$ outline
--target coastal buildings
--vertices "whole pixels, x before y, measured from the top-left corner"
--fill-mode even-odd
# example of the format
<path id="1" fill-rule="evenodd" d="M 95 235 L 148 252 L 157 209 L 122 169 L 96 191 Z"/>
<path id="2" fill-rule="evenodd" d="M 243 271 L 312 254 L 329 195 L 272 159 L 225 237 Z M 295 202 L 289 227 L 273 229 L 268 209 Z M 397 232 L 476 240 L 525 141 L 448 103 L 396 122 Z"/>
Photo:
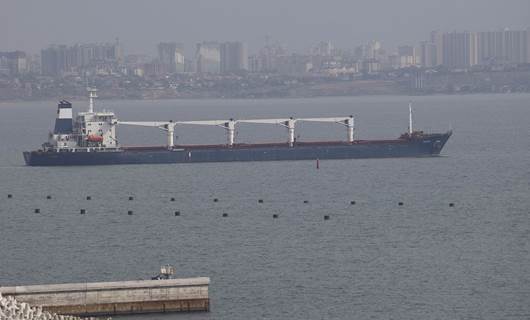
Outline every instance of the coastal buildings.
<path id="1" fill-rule="evenodd" d="M 450 68 L 466 68 L 478 64 L 478 55 L 477 46 L 478 48 L 477 35 L 475 32 L 453 32 L 449 33 L 442 34 L 442 64 Z"/>
<path id="2" fill-rule="evenodd" d="M 79 72 L 83 69 L 91 69 L 95 72 L 110 72 L 124 61 L 121 47 L 118 38 L 115 43 L 81 44 L 76 44 L 72 46 L 60 45 L 51 45 L 41 51 L 41 66 L 43 75 L 54 76 L 59 76 Z"/>
<path id="3" fill-rule="evenodd" d="M 435 60 L 434 66 L 438 66 L 443 64 L 443 44 L 442 33 L 438 31 L 432 31 L 430 35 L 430 42 L 434 45 L 435 51 L 435 56 L 434 60 Z"/>
<path id="4" fill-rule="evenodd" d="M 426 67 L 440 65 L 450 68 L 468 68 L 477 65 L 493 65 L 530 63 L 530 30 L 515 30 L 503 29 L 505 30 L 476 32 L 459 32 L 441 33 L 434 30 L 431 34 L 431 38 L 430 42 L 424 42 L 420 43 L 422 54 L 426 58 L 422 60 L 422 66 Z M 430 64 L 435 61 L 433 65 Z"/>
<path id="5" fill-rule="evenodd" d="M 419 61 L 417 61 L 422 67 L 429 68 L 433 67 L 437 65 L 437 51 L 436 44 L 430 41 L 422 41 L 419 45 L 419 51 L 418 55 Z"/>
<path id="6" fill-rule="evenodd" d="M 277 72 L 278 70 L 278 60 L 283 56 L 287 55 L 287 50 L 279 43 L 269 43 L 267 42 L 265 46 L 259 50 L 257 54 L 249 57 L 249 68 L 251 72 L 257 73 L 262 72 L 266 73 Z"/>
<path id="7" fill-rule="evenodd" d="M 220 44 L 220 72 L 223 74 L 233 73 L 237 73 L 248 70 L 248 53 L 246 44 L 239 42 L 225 42 Z"/>
<path id="8" fill-rule="evenodd" d="M 69 59 L 68 47 L 64 45 L 52 45 L 47 48 L 41 51 L 41 69 L 43 75 L 52 76 L 59 76 L 66 72 L 72 65 L 71 59 Z"/>
<path id="9" fill-rule="evenodd" d="M 158 50 L 158 57 L 159 61 L 162 66 L 164 72 L 169 73 L 184 72 L 185 68 L 184 45 L 180 43 L 172 42 L 163 42 L 158 44 L 157 48 Z"/>
<path id="10" fill-rule="evenodd" d="M 220 46 L 218 42 L 203 42 L 197 44 L 196 49 L 196 69 L 197 73 L 202 73 L 219 74 L 221 71 L 221 59 Z"/>
<path id="11" fill-rule="evenodd" d="M 38 74 L 54 77 L 117 74 L 145 76 L 160 76 L 178 73 L 218 75 L 222 76 L 239 74 L 247 72 L 256 73 L 298 74 L 311 73 L 326 73 L 330 70 L 356 70 L 360 74 L 376 75 L 381 72 L 409 68 L 435 68 L 441 66 L 451 70 L 467 70 L 476 66 L 502 68 L 509 65 L 530 63 L 530 29 L 513 30 L 504 29 L 495 31 L 458 31 L 448 32 L 432 31 L 428 39 L 414 45 L 408 44 L 397 46 L 395 50 L 387 50 L 380 41 L 373 40 L 355 47 L 338 48 L 328 40 L 316 42 L 306 53 L 288 51 L 282 44 L 266 41 L 265 45 L 254 54 L 249 55 L 247 44 L 239 41 L 226 42 L 204 41 L 197 44 L 195 54 L 186 59 L 183 44 L 176 42 L 159 42 L 156 48 L 157 55 L 142 62 L 127 62 L 124 57 L 121 45 L 117 38 L 115 42 L 66 45 L 51 45 L 41 51 L 36 61 L 22 52 L 3 52 L 0 57 L 0 74 L 10 76 L 27 73 Z"/>
<path id="12" fill-rule="evenodd" d="M 311 55 L 316 56 L 322 56 L 326 57 L 330 56 L 335 52 L 333 44 L 329 41 L 322 41 L 312 48 L 312 50 Z"/>
<path id="13" fill-rule="evenodd" d="M 0 74 L 8 76 L 16 76 L 24 74 L 29 71 L 29 62 L 27 58 L 26 53 L 21 51 L 14 51 L 12 52 L 0 52 Z"/>
<path id="14" fill-rule="evenodd" d="M 65 45 L 50 45 L 37 54 L 27 54 L 21 51 L 0 52 L 0 94 L 2 98 L 58 96 L 62 93 L 74 96 L 82 92 L 89 83 L 110 89 L 108 95 L 130 98 L 143 97 L 188 97 L 218 95 L 243 97 L 287 95 L 298 86 L 323 86 L 318 92 L 328 94 L 335 91 L 346 95 L 349 89 L 333 89 L 360 81 L 368 81 L 372 87 L 378 80 L 387 84 L 398 83 L 403 88 L 428 92 L 504 92 L 508 91 L 527 92 L 528 84 L 526 73 L 530 70 L 530 30 L 504 30 L 471 32 L 465 31 L 443 32 L 432 32 L 429 38 L 414 45 L 409 43 L 390 48 L 379 41 L 368 41 L 359 46 L 338 47 L 329 40 L 317 41 L 304 52 L 300 53 L 267 38 L 263 47 L 250 56 L 246 44 L 240 41 L 222 42 L 205 41 L 197 44 L 195 54 L 190 52 L 185 56 L 184 45 L 177 42 L 170 41 L 158 43 L 150 54 L 140 52 L 123 54 L 120 42 Z M 470 77 L 454 83 L 450 80 L 453 74 Z M 502 71 L 508 74 L 501 76 Z"/>
<path id="15" fill-rule="evenodd" d="M 530 63 L 530 34 L 529 30 L 512 30 L 507 29 L 499 31 L 494 31 L 480 32 L 477 34 L 478 40 L 478 61 L 480 64 L 503 63 Z"/>
<path id="16" fill-rule="evenodd" d="M 414 66 L 416 65 L 416 51 L 414 47 L 409 45 L 398 46 L 398 48 L 399 66 L 400 68 L 404 68 Z"/>

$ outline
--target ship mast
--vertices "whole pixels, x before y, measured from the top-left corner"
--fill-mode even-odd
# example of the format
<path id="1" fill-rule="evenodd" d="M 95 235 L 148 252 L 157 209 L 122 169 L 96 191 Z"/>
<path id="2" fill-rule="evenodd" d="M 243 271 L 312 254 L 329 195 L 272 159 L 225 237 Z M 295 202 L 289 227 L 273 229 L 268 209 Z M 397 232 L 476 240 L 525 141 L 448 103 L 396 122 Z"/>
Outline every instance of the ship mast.
<path id="1" fill-rule="evenodd" d="M 93 113 L 94 111 L 94 98 L 97 98 L 97 89 L 93 88 L 87 88 L 87 90 L 89 93 L 89 106 L 88 113 Z"/>
<path id="2" fill-rule="evenodd" d="M 409 135 L 412 135 L 413 131 L 412 122 L 412 104 L 413 103 L 409 102 Z"/>

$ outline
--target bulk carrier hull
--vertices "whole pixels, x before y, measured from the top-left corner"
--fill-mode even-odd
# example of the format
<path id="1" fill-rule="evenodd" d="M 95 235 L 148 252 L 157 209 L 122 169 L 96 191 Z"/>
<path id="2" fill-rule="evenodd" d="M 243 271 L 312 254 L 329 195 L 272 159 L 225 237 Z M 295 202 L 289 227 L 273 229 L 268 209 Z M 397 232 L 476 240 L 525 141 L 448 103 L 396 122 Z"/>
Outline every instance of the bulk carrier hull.
<path id="1" fill-rule="evenodd" d="M 164 147 L 126 147 L 110 151 L 85 150 L 81 151 L 32 151 L 24 152 L 24 158 L 27 165 L 32 166 L 62 166 L 95 165 L 150 164 L 221 162 L 248 161 L 270 161 L 295 160 L 384 158 L 407 157 L 437 156 L 451 135 L 451 131 L 443 134 L 426 134 L 416 137 L 408 137 L 392 140 L 360 140 L 352 142 L 298 142 L 291 146 L 287 144 L 234 144 L 233 146 L 219 145 L 185 146 L 176 146 L 171 149 Z"/>
<path id="2" fill-rule="evenodd" d="M 216 162 L 301 160 L 379 158 L 437 156 L 453 132 L 427 134 L 421 131 L 414 131 L 412 127 L 412 108 L 409 103 L 409 130 L 397 139 L 389 140 L 355 140 L 354 116 L 340 117 L 251 119 L 204 120 L 200 121 L 119 121 L 112 111 L 94 111 L 94 98 L 97 98 L 96 89 L 89 87 L 89 107 L 87 112 L 78 112 L 74 121 L 72 108 L 72 104 L 65 100 L 59 101 L 54 130 L 50 134 L 48 142 L 42 144 L 42 149 L 23 153 L 26 164 L 30 166 L 63 166 L 145 164 L 195 163 Z M 166 133 L 167 143 L 165 147 L 121 147 L 118 143 L 116 132 L 117 125 L 127 125 L 156 128 Z M 175 127 L 188 125 L 221 127 L 227 133 L 227 145 L 174 145 Z M 286 143 L 241 144 L 235 142 L 236 124 L 265 124 L 287 129 L 288 138 Z M 346 128 L 346 141 L 335 141 L 299 142 L 295 137 L 295 125 L 300 122 L 317 122 L 335 124 Z"/>

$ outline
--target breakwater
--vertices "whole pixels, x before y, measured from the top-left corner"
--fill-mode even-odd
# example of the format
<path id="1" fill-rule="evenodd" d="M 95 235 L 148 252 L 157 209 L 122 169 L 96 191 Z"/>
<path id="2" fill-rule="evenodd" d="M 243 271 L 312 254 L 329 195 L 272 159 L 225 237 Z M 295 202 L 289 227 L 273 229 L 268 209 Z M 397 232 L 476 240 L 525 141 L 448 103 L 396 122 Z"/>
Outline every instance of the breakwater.
<path id="1" fill-rule="evenodd" d="M 100 316 L 141 313 L 207 311 L 209 310 L 209 298 L 208 294 L 209 278 L 202 277 L 198 278 L 109 282 L 79 283 L 6 287 L 0 287 L 0 293 L 32 306 L 41 306 L 42 310 L 53 313 L 82 316 Z"/>

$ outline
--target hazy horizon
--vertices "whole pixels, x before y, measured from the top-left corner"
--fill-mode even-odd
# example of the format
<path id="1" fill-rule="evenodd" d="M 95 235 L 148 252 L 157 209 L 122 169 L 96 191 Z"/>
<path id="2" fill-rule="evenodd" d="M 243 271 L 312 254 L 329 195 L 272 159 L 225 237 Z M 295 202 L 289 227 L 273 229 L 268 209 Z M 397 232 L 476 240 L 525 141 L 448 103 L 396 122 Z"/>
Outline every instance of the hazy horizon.
<path id="1" fill-rule="evenodd" d="M 22 50 L 32 53 L 37 53 L 50 44 L 68 44 L 91 42 L 112 42 L 118 37 L 123 44 L 125 52 L 153 54 L 157 43 L 164 41 L 184 42 L 187 52 L 198 42 L 205 40 L 228 41 L 238 40 L 248 43 L 250 51 L 255 51 L 264 44 L 266 36 L 285 45 L 289 51 L 306 51 L 319 41 L 328 40 L 338 47 L 349 48 L 373 40 L 380 40 L 386 48 L 391 49 L 400 44 L 414 44 L 429 37 L 429 32 L 433 30 L 450 31 L 471 31 L 494 30 L 505 28 L 524 29 L 530 26 L 530 0 L 512 0 L 508 2 L 472 0 L 404 0 L 399 2 L 386 0 L 359 1 L 335 0 L 324 2 L 293 0 L 288 2 L 276 0 L 263 1 L 241 0 L 209 1 L 202 0 L 184 1 L 157 0 L 148 2 L 117 0 L 113 2 L 98 0 L 88 2 L 60 0 L 39 1 L 33 0 L 26 1 L 4 0 L 0 14 L 0 51 Z"/>

